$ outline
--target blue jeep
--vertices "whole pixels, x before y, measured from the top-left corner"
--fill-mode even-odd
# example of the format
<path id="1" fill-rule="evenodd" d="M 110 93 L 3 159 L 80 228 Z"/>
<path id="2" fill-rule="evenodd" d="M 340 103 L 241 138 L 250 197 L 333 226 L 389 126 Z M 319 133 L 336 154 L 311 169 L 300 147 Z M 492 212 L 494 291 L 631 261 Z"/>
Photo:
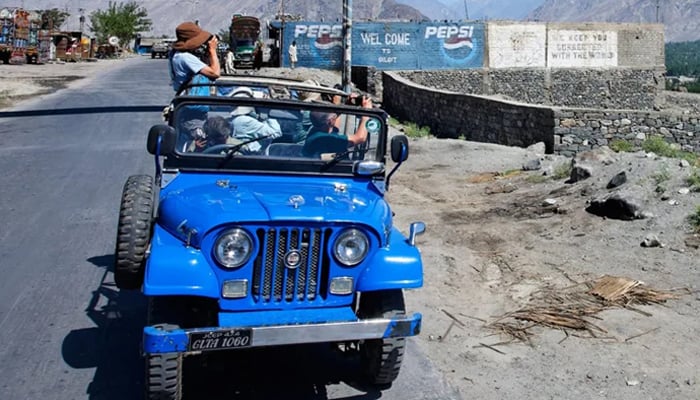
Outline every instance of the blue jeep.
<path id="1" fill-rule="evenodd" d="M 181 399 L 182 393 L 183 357 L 214 351 L 232 351 L 247 348 L 308 343 L 349 343 L 358 354 L 367 383 L 386 389 L 398 376 L 406 337 L 419 334 L 422 316 L 405 312 L 403 290 L 422 286 L 422 261 L 414 239 L 426 229 L 422 222 L 411 223 L 407 239 L 392 223 L 392 211 L 384 197 L 392 175 L 409 154 L 407 137 L 398 134 L 388 142 L 387 117 L 383 111 L 327 102 L 303 102 L 290 95 L 311 88 L 280 81 L 277 86 L 249 81 L 242 83 L 266 96 L 176 96 L 168 110 L 166 124 L 153 126 L 148 133 L 147 151 L 155 156 L 155 175 L 131 175 L 123 188 L 116 246 L 115 281 L 120 289 L 141 290 L 149 300 L 148 322 L 143 331 L 143 350 L 146 360 L 147 398 Z M 257 121 L 271 128 L 262 133 L 241 130 L 240 116 L 246 114 L 248 126 Z M 320 116 L 333 126 L 320 134 L 317 130 Z M 387 175 L 387 151 L 395 165 Z M 361 143 L 351 143 L 353 135 L 365 135 Z M 325 95 L 341 95 L 329 89 L 318 89 Z"/>

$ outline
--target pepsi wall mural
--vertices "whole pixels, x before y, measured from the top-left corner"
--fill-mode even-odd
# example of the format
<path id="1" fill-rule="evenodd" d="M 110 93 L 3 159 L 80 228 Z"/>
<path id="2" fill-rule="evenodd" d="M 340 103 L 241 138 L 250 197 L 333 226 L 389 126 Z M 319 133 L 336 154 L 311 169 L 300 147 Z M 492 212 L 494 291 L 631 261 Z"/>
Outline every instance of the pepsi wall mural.
<path id="1" fill-rule="evenodd" d="M 460 22 L 423 22 L 409 23 L 400 22 L 396 23 L 353 23 L 352 40 L 352 65 L 372 66 L 384 70 L 399 70 L 458 69 L 479 68 L 483 67 L 485 28 L 484 23 Z M 342 69 L 343 40 L 341 23 L 332 24 L 320 22 L 294 22 L 284 24 L 284 43 L 288 47 L 294 40 L 297 44 L 298 66 L 328 69 Z M 284 66 L 289 66 L 288 52 L 284 50 L 283 55 Z"/>

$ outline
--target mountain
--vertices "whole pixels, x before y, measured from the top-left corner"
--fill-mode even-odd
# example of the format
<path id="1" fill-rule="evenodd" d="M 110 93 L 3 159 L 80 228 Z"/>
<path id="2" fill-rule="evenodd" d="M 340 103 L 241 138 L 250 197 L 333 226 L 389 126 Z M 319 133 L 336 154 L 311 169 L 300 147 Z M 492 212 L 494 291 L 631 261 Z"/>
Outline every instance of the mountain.
<path id="1" fill-rule="evenodd" d="M 674 42 L 700 39 L 700 1 L 695 0 L 481 0 L 353 0 L 353 21 L 371 20 L 418 20 L 427 18 L 433 20 L 458 20 L 465 19 L 467 12 L 470 19 L 499 19 L 580 22 L 618 22 L 649 23 L 658 21 L 666 25 L 666 41 Z M 306 20 L 342 21 L 342 0 L 139 0 L 138 4 L 145 8 L 153 22 L 153 29 L 147 36 L 173 35 L 176 25 L 185 20 L 199 20 L 201 25 L 209 31 L 217 32 L 228 27 L 231 15 L 235 13 L 252 15 L 265 19 L 273 19 L 279 13 L 298 15 Z M 66 30 L 79 30 L 79 19 L 81 12 L 87 17 L 94 10 L 107 8 L 110 0 L 23 0 L 26 9 L 43 9 L 56 8 L 67 11 L 72 14 L 62 28 Z M 89 32 L 89 18 L 86 18 L 85 31 Z M 128 0 L 116 0 L 123 3 Z"/>
<path id="2" fill-rule="evenodd" d="M 272 20 L 279 13 L 297 16 L 310 21 L 342 21 L 342 0 L 336 0 L 216 0 L 139 0 L 138 4 L 148 11 L 148 16 L 153 22 L 152 32 L 145 33 L 147 36 L 174 35 L 175 28 L 180 22 L 198 20 L 203 28 L 212 32 L 218 32 L 223 29 L 227 29 L 233 14 L 252 15 L 263 19 Z M 419 20 L 428 18 L 417 10 L 405 4 L 400 4 L 393 0 L 353 0 L 353 20 Z M 96 10 L 107 10 L 110 0 L 25 0 L 24 7 L 28 9 L 47 9 L 56 8 L 67 11 L 72 14 L 61 28 L 65 30 L 80 30 L 79 18 L 81 13 L 86 16 L 84 31 L 89 32 L 89 14 Z M 119 0 L 114 3 L 127 3 L 127 0 Z"/>
<path id="3" fill-rule="evenodd" d="M 491 0 L 398 0 L 396 1 L 410 6 L 418 10 L 433 20 L 455 20 L 466 19 L 467 15 L 471 19 L 509 19 L 518 20 L 524 17 L 535 8 L 543 3 L 544 0 L 527 0 L 513 1 Z"/>
<path id="4" fill-rule="evenodd" d="M 548 21 L 622 22 L 641 23 L 653 23 L 657 22 L 665 24 L 665 38 L 667 42 L 673 42 L 688 41 L 700 39 L 700 0 L 628 0 L 624 1 L 610 0 L 547 0 L 526 17 L 531 20 Z"/>

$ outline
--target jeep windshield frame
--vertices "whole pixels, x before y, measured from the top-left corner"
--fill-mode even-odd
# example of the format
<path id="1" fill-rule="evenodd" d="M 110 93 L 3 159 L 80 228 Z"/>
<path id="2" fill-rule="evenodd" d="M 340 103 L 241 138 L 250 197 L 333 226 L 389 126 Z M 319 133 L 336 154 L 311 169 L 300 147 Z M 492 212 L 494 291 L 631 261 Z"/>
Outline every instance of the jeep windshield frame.
<path id="1" fill-rule="evenodd" d="M 364 161 L 372 161 L 386 164 L 386 154 L 388 130 L 386 113 L 380 109 L 372 109 L 322 102 L 306 102 L 285 99 L 229 97 L 220 96 L 178 96 L 172 101 L 169 122 L 174 129 L 177 137 L 176 151 L 164 157 L 163 168 L 184 171 L 227 173 L 257 173 L 281 175 L 286 174 L 355 176 L 355 164 Z M 292 149 L 296 152 L 305 151 L 304 142 L 291 137 L 288 131 L 291 126 L 301 126 L 302 122 L 308 123 L 312 116 L 332 114 L 344 120 L 347 132 L 335 129 L 327 136 L 352 135 L 364 124 L 368 139 L 364 144 L 349 147 L 347 154 L 337 150 L 311 155 L 276 153 L 271 149 Z M 216 118 L 230 126 L 230 140 L 221 144 L 211 153 L 197 149 L 191 127 L 180 121 L 194 109 L 207 109 L 206 121 Z M 251 114 L 255 120 L 273 125 L 267 120 L 275 120 L 281 135 L 256 141 L 254 136 L 239 138 L 233 123 L 241 109 L 254 109 L 258 114 Z M 261 146 L 257 151 L 239 151 L 228 153 L 230 149 L 248 141 Z M 301 131 L 304 137 L 310 137 L 310 132 L 323 137 L 312 127 Z M 371 179 L 384 179 L 385 174 L 383 169 Z M 207 146 L 211 146 L 211 133 L 205 134 Z"/>

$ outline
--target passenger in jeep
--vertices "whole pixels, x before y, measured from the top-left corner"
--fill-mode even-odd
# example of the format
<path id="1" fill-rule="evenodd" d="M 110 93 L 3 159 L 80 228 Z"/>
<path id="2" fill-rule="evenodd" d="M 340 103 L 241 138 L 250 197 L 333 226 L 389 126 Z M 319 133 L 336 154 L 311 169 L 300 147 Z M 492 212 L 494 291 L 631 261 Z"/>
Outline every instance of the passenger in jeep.
<path id="1" fill-rule="evenodd" d="M 333 153 L 342 153 L 347 151 L 351 147 L 364 143 L 367 139 L 368 131 L 367 133 L 366 124 L 370 117 L 364 115 L 360 120 L 356 130 L 351 137 L 339 131 L 337 121 L 341 117 L 337 114 L 319 111 L 312 111 L 310 117 L 312 127 L 305 141 L 302 153 L 305 157 L 320 158 L 322 154 Z M 362 107 L 372 109 L 372 100 L 365 96 L 362 100 Z"/>
<path id="2" fill-rule="evenodd" d="M 253 107 L 247 106 L 238 106 L 231 112 L 233 131 L 233 136 L 241 141 L 248 141 L 263 136 L 267 136 L 266 142 L 253 142 L 246 145 L 242 150 L 252 154 L 260 154 L 271 140 L 282 136 L 281 128 L 277 120 L 268 117 L 263 115 L 258 115 Z M 254 98 L 252 90 L 246 87 L 240 87 L 233 92 L 233 97 L 243 97 Z"/>

